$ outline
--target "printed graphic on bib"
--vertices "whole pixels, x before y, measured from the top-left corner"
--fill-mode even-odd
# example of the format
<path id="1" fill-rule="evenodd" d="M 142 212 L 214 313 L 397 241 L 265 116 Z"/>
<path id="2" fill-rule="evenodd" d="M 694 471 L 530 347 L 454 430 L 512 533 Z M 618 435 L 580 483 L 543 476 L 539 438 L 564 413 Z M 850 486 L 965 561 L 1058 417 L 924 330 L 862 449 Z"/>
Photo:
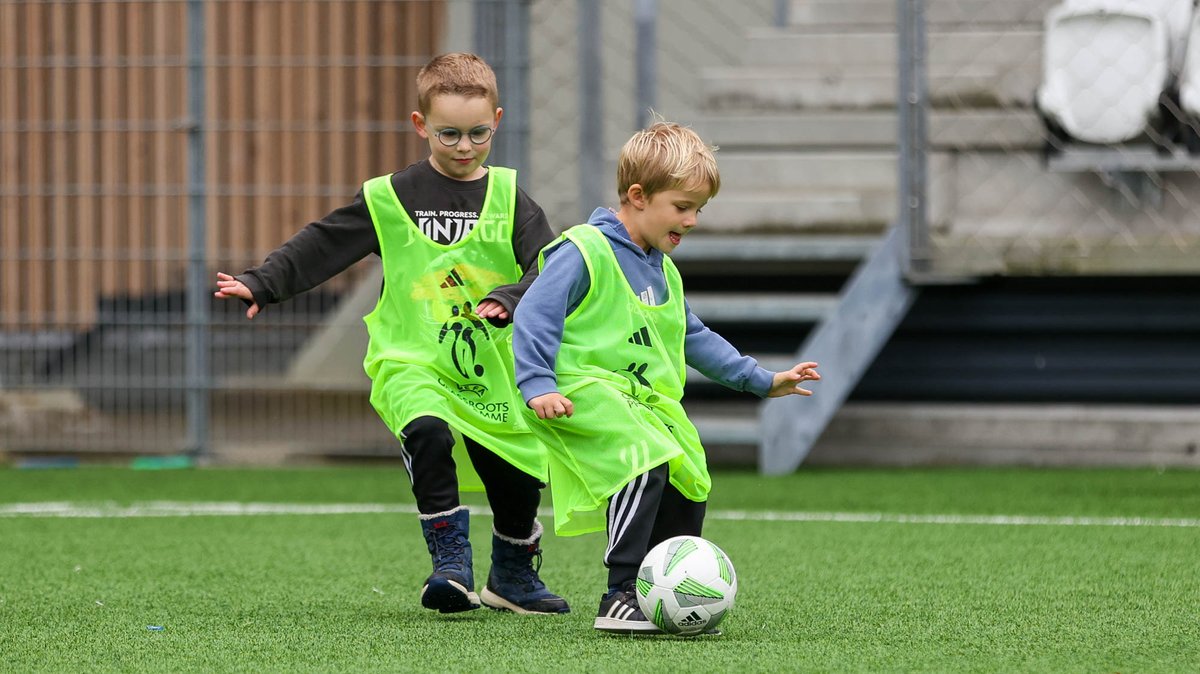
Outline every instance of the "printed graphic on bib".
<path id="1" fill-rule="evenodd" d="M 483 321 L 474 315 L 471 301 L 462 305 L 452 307 L 450 319 L 441 326 L 438 339 L 439 344 L 445 344 L 450 350 L 451 360 L 457 372 L 465 378 L 482 377 L 485 373 L 484 366 L 476 361 L 479 354 L 479 348 L 482 341 L 491 339 L 491 335 Z"/>
<path id="2" fill-rule="evenodd" d="M 453 288 L 466 285 L 466 283 L 462 277 L 456 269 L 452 269 L 442 282 L 439 287 L 444 289 L 449 288 Z"/>
<path id="3" fill-rule="evenodd" d="M 641 363 L 631 362 L 625 369 L 614 371 L 632 379 L 642 386 L 651 387 L 651 382 L 644 376 L 648 367 L 648 363 Z"/>
<path id="4" fill-rule="evenodd" d="M 629 392 L 620 392 L 630 407 L 645 407 L 649 404 L 656 404 L 659 400 L 659 395 L 655 393 L 650 381 L 646 378 L 645 374 L 648 368 L 648 363 L 631 362 L 623 369 L 614 370 L 614 372 L 627 378 L 629 383 Z"/>
<path id="5" fill-rule="evenodd" d="M 461 314 L 461 308 L 464 302 L 477 302 L 497 287 L 510 282 L 509 278 L 493 270 L 462 263 L 450 266 L 433 265 L 431 270 L 413 280 L 409 293 L 410 298 L 422 308 L 423 314 L 414 317 L 419 320 L 436 321 L 435 325 L 454 322 Z"/>

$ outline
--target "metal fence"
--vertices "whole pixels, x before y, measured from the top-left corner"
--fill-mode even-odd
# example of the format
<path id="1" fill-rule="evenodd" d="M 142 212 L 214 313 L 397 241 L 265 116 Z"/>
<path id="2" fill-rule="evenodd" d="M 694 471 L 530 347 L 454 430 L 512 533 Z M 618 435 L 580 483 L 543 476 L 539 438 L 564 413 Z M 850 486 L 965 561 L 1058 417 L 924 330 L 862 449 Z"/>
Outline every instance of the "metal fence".
<path id="1" fill-rule="evenodd" d="M 921 121 L 918 133 L 900 157 L 899 176 L 906 198 L 900 215 L 912 217 L 912 271 L 917 281 L 992 275 L 1190 275 L 1200 271 L 1200 159 L 1196 142 L 1196 115 L 1180 102 L 1199 66 L 1185 63 L 1184 54 L 1200 54 L 1200 40 L 1188 41 L 1194 25 L 1192 0 L 1100 4 L 1083 0 L 1012 0 L 1001 3 L 972 0 L 900 0 L 895 15 L 911 39 L 901 44 L 900 67 L 914 75 L 901 95 L 900 106 Z M 892 93 L 879 90 L 875 103 L 887 104 Z M 858 0 L 860 8 L 879 4 Z"/>
<path id="2" fill-rule="evenodd" d="M 313 445 L 364 442 L 370 413 L 345 393 L 318 396 L 287 385 L 288 364 L 345 292 L 370 270 L 366 264 L 250 324 L 211 298 L 215 270 L 239 271 L 256 263 L 305 223 L 350 200 L 362 179 L 398 168 L 423 155 L 420 139 L 408 131 L 408 112 L 416 107 L 412 77 L 436 50 L 443 23 L 441 2 L 359 2 L 5 1 L 0 9 L 0 452 L 167 453 L 253 446 L 258 453 L 294 438 Z"/>
<path id="3" fill-rule="evenodd" d="M 403 167 L 428 153 L 407 120 L 415 102 L 414 72 L 435 53 L 458 49 L 482 53 L 497 71 L 506 113 L 492 159 L 522 170 L 522 184 L 543 203 L 558 229 L 574 223 L 587 202 L 609 200 L 607 191 L 581 199 L 581 186 L 611 182 L 608 167 L 621 140 L 635 129 L 636 72 L 628 45 L 636 32 L 634 3 L 549 0 L 0 0 L 0 452 L 15 456 L 54 453 L 122 456 L 190 452 L 258 462 L 303 457 L 394 457 L 397 443 L 370 408 L 361 362 L 364 333 L 361 320 L 378 294 L 378 264 L 370 259 L 321 286 L 247 321 L 240 308 L 212 298 L 214 273 L 252 267 L 306 223 L 349 201 L 364 179 Z M 660 63 L 651 95 L 667 113 L 690 108 L 697 95 L 695 63 L 717 63 L 737 51 L 721 34 L 730 23 L 769 23 L 773 5 L 763 0 L 735 9 L 725 2 L 667 0 L 654 6 Z M 581 109 L 604 126 L 596 174 L 580 175 Z M 595 29 L 605 38 L 597 62 L 579 60 L 580 36 Z M 580 90 L 579 82 L 590 77 L 600 91 Z M 589 11 L 600 12 L 596 25 L 583 21 Z"/>
<path id="4" fill-rule="evenodd" d="M 721 146 L 723 193 L 704 210 L 709 231 L 870 236 L 902 217 L 910 226 L 912 279 L 918 282 L 990 275 L 1195 274 L 1200 267 L 1200 195 L 1194 123 L 1182 96 L 1188 73 L 1178 66 L 1144 134 L 1126 143 L 1079 145 L 1040 113 L 1049 0 L 448 0 L 0 0 L 0 452 L 127 454 L 211 452 L 227 460 L 391 456 L 397 444 L 367 404 L 362 318 L 378 295 L 378 265 L 370 260 L 249 322 L 237 307 L 211 299 L 213 273 L 251 267 L 306 223 L 349 201 L 363 179 L 401 168 L 428 152 L 409 124 L 416 68 L 440 51 L 468 50 L 482 53 L 497 70 L 505 114 L 492 159 L 521 170 L 521 182 L 561 231 L 615 198 L 616 151 L 653 109 Z M 1100 62 L 1080 46 L 1081 61 Z"/>

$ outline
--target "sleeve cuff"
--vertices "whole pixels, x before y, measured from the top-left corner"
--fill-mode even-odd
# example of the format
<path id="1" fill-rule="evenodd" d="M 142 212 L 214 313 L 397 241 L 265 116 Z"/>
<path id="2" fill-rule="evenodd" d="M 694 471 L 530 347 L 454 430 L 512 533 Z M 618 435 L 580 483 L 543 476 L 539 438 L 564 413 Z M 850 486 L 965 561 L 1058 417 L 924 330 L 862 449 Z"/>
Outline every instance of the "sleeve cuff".
<path id="1" fill-rule="evenodd" d="M 503 328 L 507 326 L 512 322 L 515 310 L 515 303 L 507 293 L 503 292 L 503 288 L 497 288 L 480 300 L 481 302 L 485 300 L 492 300 L 502 305 L 510 317 L 506 319 L 492 318 L 487 321 L 496 328 Z"/>
<path id="2" fill-rule="evenodd" d="M 555 379 L 550 377 L 538 377 L 527 381 L 520 385 L 520 390 L 526 404 L 534 398 L 545 394 L 557 392 L 557 383 Z"/>
<path id="3" fill-rule="evenodd" d="M 241 282 L 249 289 L 252 294 L 254 299 L 253 303 L 258 304 L 260 310 L 266 308 L 271 302 L 271 298 L 265 287 L 260 281 L 258 277 L 251 273 L 246 273 L 233 277 L 237 280 Z M 248 306 L 251 302 L 246 302 Z"/>
<path id="4" fill-rule="evenodd" d="M 747 383 L 747 391 L 761 398 L 765 398 L 770 391 L 774 378 L 774 373 L 756 366 Z"/>

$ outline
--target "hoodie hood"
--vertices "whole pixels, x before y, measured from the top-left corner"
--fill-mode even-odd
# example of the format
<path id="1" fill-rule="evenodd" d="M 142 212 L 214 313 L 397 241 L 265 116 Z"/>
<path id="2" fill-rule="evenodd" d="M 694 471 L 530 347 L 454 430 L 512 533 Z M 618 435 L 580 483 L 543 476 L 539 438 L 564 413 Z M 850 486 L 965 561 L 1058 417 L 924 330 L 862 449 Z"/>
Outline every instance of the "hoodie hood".
<path id="1" fill-rule="evenodd" d="M 594 210 L 588 220 L 588 224 L 595 226 L 605 235 L 616 250 L 620 251 L 624 250 L 635 255 L 644 263 L 661 270 L 663 253 L 653 247 L 648 253 L 639 246 L 633 242 L 625 226 L 611 209 L 602 207 Z"/>

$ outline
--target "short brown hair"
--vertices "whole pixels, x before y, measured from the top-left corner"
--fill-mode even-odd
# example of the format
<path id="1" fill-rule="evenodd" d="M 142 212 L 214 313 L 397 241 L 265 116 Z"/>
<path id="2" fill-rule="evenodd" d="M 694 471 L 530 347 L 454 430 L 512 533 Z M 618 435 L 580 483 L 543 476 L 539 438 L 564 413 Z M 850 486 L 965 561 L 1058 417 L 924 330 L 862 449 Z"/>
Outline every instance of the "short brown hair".
<path id="1" fill-rule="evenodd" d="M 460 52 L 455 52 L 438 55 L 422 67 L 417 76 L 418 103 L 420 111 L 424 114 L 428 112 L 432 98 L 442 94 L 451 94 L 469 97 L 482 97 L 487 99 L 492 107 L 498 107 L 498 87 L 494 71 L 483 59 L 473 54 Z"/>
<path id="2" fill-rule="evenodd" d="M 720 190 L 720 178 L 714 153 L 716 148 L 708 145 L 690 128 L 671 122 L 660 121 L 635 134 L 623 147 L 618 160 L 617 183 L 621 204 L 628 203 L 627 191 L 634 184 L 640 184 L 647 197 L 659 192 L 675 189 L 695 189 L 707 183 L 710 200 Z"/>

